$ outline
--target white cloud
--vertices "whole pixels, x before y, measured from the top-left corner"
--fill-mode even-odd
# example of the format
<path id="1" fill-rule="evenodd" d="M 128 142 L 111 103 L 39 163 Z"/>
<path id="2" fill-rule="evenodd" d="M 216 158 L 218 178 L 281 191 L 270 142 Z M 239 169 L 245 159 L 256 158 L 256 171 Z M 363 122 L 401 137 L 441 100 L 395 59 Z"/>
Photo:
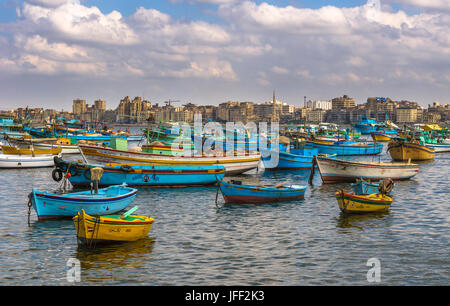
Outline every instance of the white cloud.
<path id="1" fill-rule="evenodd" d="M 289 70 L 286 68 L 277 66 L 273 66 L 272 69 L 273 72 L 277 74 L 289 74 Z"/>
<path id="2" fill-rule="evenodd" d="M 188 68 L 176 70 L 170 70 L 166 72 L 161 72 L 161 76 L 167 76 L 179 78 L 199 77 L 200 78 L 221 78 L 226 80 L 235 81 L 237 80 L 237 76 L 233 70 L 231 64 L 228 62 L 214 59 L 210 59 L 210 60 L 198 62 L 194 61 L 190 62 Z"/>
<path id="3" fill-rule="evenodd" d="M 25 3 L 22 12 L 23 17 L 29 22 L 33 23 L 35 27 L 43 29 L 41 30 L 53 31 L 63 37 L 81 41 L 87 41 L 106 44 L 134 44 L 138 42 L 138 37 L 134 32 L 124 21 L 122 16 L 119 12 L 115 11 L 105 15 L 96 7 L 88 7 L 75 3 L 69 2 L 54 8 L 48 8 L 32 5 Z"/>
<path id="4" fill-rule="evenodd" d="M 322 97 L 328 88 L 360 91 L 378 86 L 380 90 L 391 87 L 393 91 L 410 86 L 415 93 L 426 83 L 428 95 L 438 92 L 449 95 L 441 89 L 450 86 L 448 68 L 450 64 L 450 15 L 436 10 L 427 10 L 413 15 L 394 10 L 384 4 L 379 12 L 369 5 L 342 8 L 327 6 L 317 9 L 296 8 L 292 6 L 281 7 L 263 2 L 258 4 L 253 1 L 207 1 L 218 5 L 216 14 L 223 19 L 216 24 L 198 20 L 181 20 L 155 9 L 140 7 L 128 18 L 116 11 L 107 14 L 94 6 L 88 7 L 77 1 L 51 1 L 35 0 L 25 2 L 20 11 L 22 16 L 14 23 L 0 24 L 0 31 L 10 34 L 0 38 L 0 75 L 23 74 L 100 76 L 99 82 L 110 77 L 121 81 L 122 86 L 138 86 L 128 80 L 152 80 L 152 86 L 171 92 L 175 90 L 172 81 L 190 84 L 194 88 L 201 88 L 206 80 L 217 80 L 217 86 L 196 91 L 226 96 L 232 90 L 223 88 L 223 79 L 238 92 L 260 92 L 270 86 L 280 91 L 291 92 L 292 96 L 303 96 L 299 91 L 317 91 Z M 433 7 L 443 3 L 434 1 Z"/>

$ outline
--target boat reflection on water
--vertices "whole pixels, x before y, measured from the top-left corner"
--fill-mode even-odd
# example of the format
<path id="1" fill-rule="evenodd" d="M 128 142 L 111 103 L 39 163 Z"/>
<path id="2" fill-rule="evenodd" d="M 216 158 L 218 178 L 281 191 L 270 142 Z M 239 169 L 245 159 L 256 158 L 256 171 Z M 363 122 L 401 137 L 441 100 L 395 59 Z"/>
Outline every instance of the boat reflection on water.
<path id="1" fill-rule="evenodd" d="M 386 217 L 390 215 L 390 210 L 385 212 L 372 213 L 360 214 L 355 214 L 351 215 L 349 214 L 345 214 L 341 212 L 337 218 L 337 225 L 336 223 L 337 228 L 346 229 L 350 229 L 355 228 L 363 231 L 371 229 L 376 228 L 382 225 L 385 226 L 390 224 L 386 224 L 387 219 Z M 378 221 L 383 221 L 383 224 Z"/>
<path id="2" fill-rule="evenodd" d="M 106 245 L 98 245 L 94 248 L 90 249 L 79 245 L 75 250 L 73 257 L 80 261 L 82 270 L 90 270 L 101 271 L 103 267 L 106 274 L 111 275 L 111 271 L 116 268 L 139 269 L 144 267 L 144 262 L 140 259 L 144 258 L 148 259 L 153 250 L 153 246 L 156 240 L 155 238 L 149 237 L 147 236 L 136 241 L 119 243 Z"/>

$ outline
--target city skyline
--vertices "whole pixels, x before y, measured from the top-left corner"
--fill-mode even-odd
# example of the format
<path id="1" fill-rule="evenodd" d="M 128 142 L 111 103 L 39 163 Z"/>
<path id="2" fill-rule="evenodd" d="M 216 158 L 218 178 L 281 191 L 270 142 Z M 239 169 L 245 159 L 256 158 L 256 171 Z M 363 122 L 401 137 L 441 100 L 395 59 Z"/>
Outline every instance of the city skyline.
<path id="1" fill-rule="evenodd" d="M 141 96 L 153 103 L 163 103 L 168 100 L 181 100 L 180 105 L 190 102 L 201 105 L 216 105 L 228 101 L 251 101 L 260 103 L 271 100 L 272 90 L 276 91 L 278 100 L 297 106 L 303 106 L 304 96 L 312 100 L 327 100 L 347 94 L 355 99 L 357 104 L 364 103 L 368 97 L 389 97 L 395 100 L 408 100 L 417 102 L 424 107 L 436 101 L 446 104 L 450 102 L 450 41 L 447 36 L 450 29 L 450 11 L 446 0 L 298 1 L 178 0 L 160 1 L 42 0 L 12 1 L 0 1 L 0 109 L 7 109 L 27 106 L 70 110 L 74 99 L 84 99 L 90 104 L 99 99 L 106 100 L 109 108 L 115 108 L 124 96 Z"/>

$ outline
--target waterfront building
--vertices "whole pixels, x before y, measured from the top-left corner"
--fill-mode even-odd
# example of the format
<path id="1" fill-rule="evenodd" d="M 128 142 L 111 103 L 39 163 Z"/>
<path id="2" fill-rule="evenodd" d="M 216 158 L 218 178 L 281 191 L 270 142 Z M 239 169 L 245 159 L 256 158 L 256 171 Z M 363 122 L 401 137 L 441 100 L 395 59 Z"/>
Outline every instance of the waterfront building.
<path id="1" fill-rule="evenodd" d="M 348 97 L 347 95 L 343 95 L 343 97 L 339 97 L 335 98 L 332 99 L 332 109 L 337 109 L 350 108 L 355 107 L 355 99 L 353 98 Z"/>
<path id="2" fill-rule="evenodd" d="M 407 107 L 401 107 L 397 109 L 396 120 L 396 122 L 401 123 L 412 123 L 417 122 L 417 108 Z"/>
<path id="3" fill-rule="evenodd" d="M 323 122 L 325 118 L 326 110 L 319 109 L 315 109 L 313 110 L 309 110 L 311 111 L 307 112 L 307 119 L 306 117 L 307 122 L 318 123 Z"/>

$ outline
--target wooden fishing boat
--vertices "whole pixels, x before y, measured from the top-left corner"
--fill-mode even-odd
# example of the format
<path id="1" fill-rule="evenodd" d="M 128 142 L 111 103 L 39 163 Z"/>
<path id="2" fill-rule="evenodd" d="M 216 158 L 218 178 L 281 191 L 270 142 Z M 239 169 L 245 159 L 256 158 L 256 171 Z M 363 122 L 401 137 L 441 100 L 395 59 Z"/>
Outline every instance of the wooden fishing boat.
<path id="1" fill-rule="evenodd" d="M 79 154 L 80 152 L 80 150 L 78 146 L 76 145 L 59 145 L 44 143 L 38 143 L 40 144 L 35 144 L 34 147 L 40 149 L 51 149 L 60 148 L 62 154 Z"/>
<path id="2" fill-rule="evenodd" d="M 418 143 L 409 142 L 402 139 L 396 138 L 398 139 L 393 139 L 389 142 L 388 147 L 388 151 L 392 159 L 396 161 L 406 161 L 410 160 L 417 161 L 430 160 L 434 159 L 435 153 L 434 149 Z"/>
<path id="3" fill-rule="evenodd" d="M 78 243 L 91 247 L 97 244 L 104 244 L 135 241 L 147 236 L 155 219 L 146 216 L 128 215 L 124 214 L 120 215 L 96 216 L 89 215 L 83 210 L 73 218 L 74 225 L 77 235 L 77 239 Z"/>
<path id="4" fill-rule="evenodd" d="M 317 163 L 318 167 L 323 183 L 353 182 L 360 178 L 374 180 L 390 179 L 397 180 L 403 180 L 408 179 L 416 175 L 419 171 L 419 165 L 410 163 L 388 162 L 376 161 L 378 162 L 359 162 L 328 158 L 317 156 L 315 160 Z"/>
<path id="5" fill-rule="evenodd" d="M 343 156 L 358 155 L 374 155 L 382 153 L 383 146 L 382 144 L 374 143 L 366 143 L 351 141 L 337 141 L 333 143 L 324 143 L 321 141 L 313 140 L 315 141 L 307 141 L 306 143 L 313 146 L 315 148 L 317 148 L 319 153 L 324 154 Z"/>
<path id="6" fill-rule="evenodd" d="M 296 170 L 311 169 L 313 166 L 313 160 L 314 156 L 324 156 L 335 159 L 336 155 L 331 155 L 333 156 L 318 154 L 318 149 L 302 147 L 297 149 L 291 148 L 290 153 L 282 151 L 276 152 L 278 151 L 268 150 L 262 151 L 263 153 L 261 159 L 263 160 L 264 166 L 266 170 Z M 278 154 L 278 159 L 273 157 L 275 153 Z"/>
<path id="7" fill-rule="evenodd" d="M 238 181 L 225 182 L 221 181 L 219 184 L 222 194 L 226 203 L 253 203 L 255 204 L 273 202 L 292 200 L 299 199 L 303 199 L 305 194 L 306 186 L 294 185 L 283 183 L 274 186 L 252 185 L 243 185 Z"/>
<path id="8" fill-rule="evenodd" d="M 46 191 L 40 192 L 35 189 L 30 193 L 31 203 L 36 212 L 39 220 L 67 218 L 72 218 L 83 209 L 87 213 L 91 215 L 103 215 L 116 213 L 126 208 L 135 198 L 137 190 L 126 186 L 125 184 L 99 189 L 96 194 L 91 191 L 85 191 L 69 193 L 65 194 L 53 193 Z"/>
<path id="9" fill-rule="evenodd" d="M 429 148 L 434 150 L 436 154 L 437 153 L 443 153 L 450 152 L 450 143 L 448 144 L 440 143 L 432 144 L 428 144 L 428 142 L 425 146 Z"/>
<path id="10" fill-rule="evenodd" d="M 55 158 L 55 163 L 56 167 L 53 171 L 52 176 L 55 181 L 60 181 L 64 173 L 70 173 L 69 181 L 75 187 L 89 187 L 91 180 L 91 169 L 96 167 L 103 168 L 103 173 L 98 183 L 100 187 L 115 185 L 119 185 L 125 183 L 131 187 L 176 187 L 201 186 L 215 184 L 217 180 L 221 180 L 225 174 L 225 168 L 221 165 L 205 165 L 203 166 L 175 164 L 121 164 L 111 163 L 104 165 L 87 164 L 73 161 L 65 161 L 59 158 Z"/>
<path id="11" fill-rule="evenodd" d="M 44 149 L 31 147 L 29 148 L 20 148 L 13 146 L 8 146 L 2 145 L 1 148 L 3 152 L 3 154 L 8 155 L 57 155 L 61 153 L 62 149 L 57 147 L 55 148 L 50 148 Z"/>
<path id="12" fill-rule="evenodd" d="M 391 136 L 388 135 L 383 133 L 377 132 L 373 132 L 372 134 L 371 132 L 372 139 L 376 142 L 386 142 L 391 140 Z"/>
<path id="13" fill-rule="evenodd" d="M 247 154 L 238 154 L 230 156 L 193 156 L 189 157 L 183 156 L 169 156 L 161 154 L 157 154 L 119 150 L 94 146 L 80 145 L 80 147 L 84 155 L 89 156 L 90 160 L 101 163 L 107 163 L 111 162 L 120 163 L 145 164 L 156 164 L 165 165 L 169 164 L 173 165 L 177 164 L 186 165 L 201 165 L 205 166 L 210 165 L 223 165 L 227 175 L 234 174 L 239 174 L 257 168 L 260 160 L 260 153 L 256 152 Z"/>
<path id="14" fill-rule="evenodd" d="M 0 154 L 0 168 L 27 168 L 50 167 L 54 167 L 54 155 L 38 155 L 34 156 L 30 155 L 10 155 Z"/>
<path id="15" fill-rule="evenodd" d="M 347 193 L 343 190 L 338 190 L 335 194 L 339 207 L 343 213 L 365 213 L 384 212 L 388 211 L 393 199 L 386 195 L 380 194 L 358 195 Z"/>

